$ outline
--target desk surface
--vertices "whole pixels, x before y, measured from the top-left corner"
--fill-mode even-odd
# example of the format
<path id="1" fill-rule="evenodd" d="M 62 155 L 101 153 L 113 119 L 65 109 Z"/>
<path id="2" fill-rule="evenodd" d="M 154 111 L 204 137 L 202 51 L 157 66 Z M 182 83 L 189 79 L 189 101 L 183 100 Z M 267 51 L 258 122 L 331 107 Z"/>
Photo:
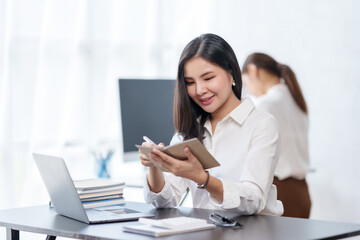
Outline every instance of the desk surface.
<path id="1" fill-rule="evenodd" d="M 177 240 L 178 239 L 273 239 L 338 239 L 358 235 L 360 235 L 360 224 L 343 223 L 283 217 L 267 216 L 255 215 L 257 216 L 242 216 L 235 218 L 245 226 L 241 229 L 230 229 L 218 227 L 216 229 L 175 235 L 161 238 L 162 240 L 167 239 Z M 91 239 L 154 239 L 151 237 L 141 235 L 123 232 L 122 226 L 132 224 L 138 224 L 137 221 L 112 223 L 89 225 L 58 215 L 55 211 L 47 206 L 36 206 L 31 207 L 3 210 L 0 211 L 0 226 L 16 230 L 70 238 Z M 180 216 L 187 216 L 207 219 L 212 210 L 187 208 L 182 207 L 171 209 L 156 209 L 151 205 L 141 203 L 127 202 L 125 207 L 136 209 L 140 211 L 153 213 L 157 219 Z"/>

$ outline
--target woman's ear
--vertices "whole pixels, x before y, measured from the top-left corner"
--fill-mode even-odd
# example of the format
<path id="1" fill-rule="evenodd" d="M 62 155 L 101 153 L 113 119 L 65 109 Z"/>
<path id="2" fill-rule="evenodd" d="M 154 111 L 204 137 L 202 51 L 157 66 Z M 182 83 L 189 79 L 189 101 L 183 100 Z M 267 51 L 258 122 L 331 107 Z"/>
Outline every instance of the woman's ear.
<path id="1" fill-rule="evenodd" d="M 229 74 L 230 76 L 231 81 L 235 80 L 234 79 L 232 74 Z"/>
<path id="2" fill-rule="evenodd" d="M 231 82 L 232 83 L 234 79 L 232 73 L 230 72 L 228 72 L 228 76 Z"/>

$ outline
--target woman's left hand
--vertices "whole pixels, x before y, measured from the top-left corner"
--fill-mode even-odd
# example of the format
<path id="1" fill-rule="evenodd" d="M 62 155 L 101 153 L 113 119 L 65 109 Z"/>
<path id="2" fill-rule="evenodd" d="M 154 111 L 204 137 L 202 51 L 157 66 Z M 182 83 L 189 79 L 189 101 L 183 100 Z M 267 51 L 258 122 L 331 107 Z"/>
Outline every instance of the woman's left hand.
<path id="1" fill-rule="evenodd" d="M 181 160 L 174 158 L 170 156 L 158 149 L 154 149 L 150 154 L 150 158 L 157 163 L 163 168 L 172 173 L 176 176 L 187 178 L 195 182 L 200 183 L 204 181 L 204 177 L 206 179 L 207 175 L 202 166 L 200 162 L 195 155 L 193 155 L 191 151 L 188 147 L 184 147 L 184 151 L 188 159 L 186 160 Z"/>

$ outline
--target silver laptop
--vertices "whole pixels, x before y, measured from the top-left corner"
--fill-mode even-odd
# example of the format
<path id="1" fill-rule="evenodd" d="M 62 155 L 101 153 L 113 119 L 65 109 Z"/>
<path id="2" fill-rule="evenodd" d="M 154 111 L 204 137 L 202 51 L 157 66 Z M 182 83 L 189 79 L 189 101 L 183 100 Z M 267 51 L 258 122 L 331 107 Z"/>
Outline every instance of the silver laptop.
<path id="1" fill-rule="evenodd" d="M 62 158 L 51 156 L 34 153 L 32 153 L 41 176 L 49 194 L 52 202 L 57 213 L 70 218 L 89 224 L 132 220 L 136 220 L 141 217 L 152 217 L 155 215 L 139 212 L 135 210 L 120 206 L 115 206 L 99 208 L 84 209 L 81 201 L 78 195 L 72 179 L 64 161 Z"/>

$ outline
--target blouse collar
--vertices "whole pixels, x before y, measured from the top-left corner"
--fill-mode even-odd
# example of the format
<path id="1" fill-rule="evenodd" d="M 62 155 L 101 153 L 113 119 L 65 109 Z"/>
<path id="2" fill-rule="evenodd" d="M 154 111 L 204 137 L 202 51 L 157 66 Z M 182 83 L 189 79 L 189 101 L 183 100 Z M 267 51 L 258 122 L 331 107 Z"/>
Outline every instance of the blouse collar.
<path id="1" fill-rule="evenodd" d="M 255 108 L 254 104 L 250 98 L 244 98 L 239 106 L 237 107 L 228 115 L 222 120 L 220 121 L 223 121 L 229 118 L 231 118 L 239 124 L 242 125 L 250 114 Z M 210 133 L 211 131 L 211 123 L 209 118 L 208 118 L 205 123 L 204 126 Z"/>

